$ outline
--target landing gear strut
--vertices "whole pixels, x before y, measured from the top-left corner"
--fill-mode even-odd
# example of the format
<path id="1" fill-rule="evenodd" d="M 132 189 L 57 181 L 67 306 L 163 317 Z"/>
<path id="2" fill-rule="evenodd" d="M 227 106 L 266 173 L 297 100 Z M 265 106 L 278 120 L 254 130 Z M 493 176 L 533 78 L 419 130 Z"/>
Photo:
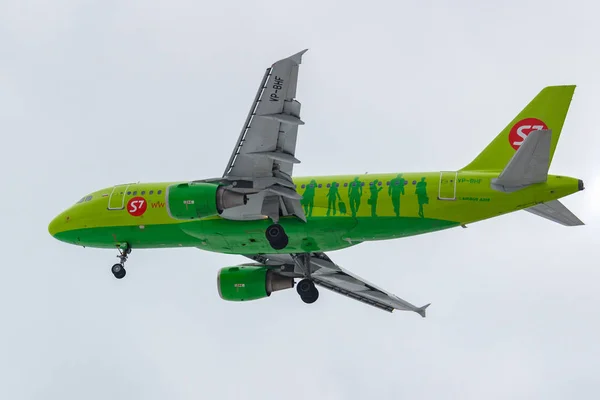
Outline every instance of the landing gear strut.
<path id="1" fill-rule="evenodd" d="M 126 271 L 124 265 L 128 258 L 128 256 L 131 252 L 129 245 L 125 245 L 125 247 L 118 247 L 119 255 L 117 256 L 120 260 L 120 262 L 112 266 L 111 271 L 116 279 L 121 279 L 126 276 Z"/>
<path id="2" fill-rule="evenodd" d="M 278 224 L 272 224 L 266 229 L 265 235 L 270 244 L 273 249 L 278 250 L 285 248 L 288 244 L 289 239 L 282 226 Z"/>

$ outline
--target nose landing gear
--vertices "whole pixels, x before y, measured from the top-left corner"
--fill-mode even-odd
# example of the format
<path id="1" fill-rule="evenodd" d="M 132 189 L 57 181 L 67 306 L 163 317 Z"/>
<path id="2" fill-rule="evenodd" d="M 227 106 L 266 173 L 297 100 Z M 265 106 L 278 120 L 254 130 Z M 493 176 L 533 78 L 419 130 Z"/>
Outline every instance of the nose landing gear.
<path id="1" fill-rule="evenodd" d="M 117 256 L 120 260 L 120 262 L 112 266 L 111 271 L 116 279 L 121 279 L 126 276 L 126 271 L 124 265 L 128 258 L 128 256 L 131 252 L 131 247 L 126 243 L 125 246 L 118 247 L 119 255 Z"/>

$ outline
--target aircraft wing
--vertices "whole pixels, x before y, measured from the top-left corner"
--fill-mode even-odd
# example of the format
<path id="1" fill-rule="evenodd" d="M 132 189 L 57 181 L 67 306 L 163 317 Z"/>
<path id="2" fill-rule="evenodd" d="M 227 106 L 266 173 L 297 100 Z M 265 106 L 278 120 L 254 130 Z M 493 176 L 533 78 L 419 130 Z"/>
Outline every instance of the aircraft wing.
<path id="1" fill-rule="evenodd" d="M 254 194 L 243 214 L 252 216 L 266 215 L 277 221 L 279 216 L 294 215 L 306 221 L 300 202 L 301 197 L 296 191 L 292 179 L 293 165 L 300 162 L 295 155 L 298 126 L 305 124 L 300 118 L 300 104 L 295 98 L 299 66 L 305 50 L 286 58 L 278 61 L 266 70 L 248 115 L 223 175 L 223 180 L 230 183 L 234 189 Z M 234 217 L 241 210 L 230 210 L 224 217 Z"/>
<path id="2" fill-rule="evenodd" d="M 310 265 L 310 275 L 315 284 L 348 297 L 389 312 L 397 310 L 413 311 L 424 317 L 426 308 L 430 305 L 418 307 L 378 287 L 342 268 L 336 264 L 323 252 L 302 254 L 280 254 L 247 256 L 255 261 L 278 268 L 277 272 L 283 275 L 301 278 L 307 275 L 307 265 Z"/>

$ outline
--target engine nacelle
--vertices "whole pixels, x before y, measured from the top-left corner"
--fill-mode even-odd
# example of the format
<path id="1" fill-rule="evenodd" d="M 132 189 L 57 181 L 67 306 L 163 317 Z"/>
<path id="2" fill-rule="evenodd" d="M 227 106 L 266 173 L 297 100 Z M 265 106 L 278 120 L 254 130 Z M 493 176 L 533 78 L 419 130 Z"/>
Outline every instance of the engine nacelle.
<path id="1" fill-rule="evenodd" d="M 247 204 L 248 199 L 245 194 L 234 192 L 216 184 L 200 182 L 198 183 L 186 183 L 170 186 L 167 190 L 167 210 L 172 217 L 176 219 L 187 220 L 203 218 L 213 216 L 221 213 L 226 209 Z"/>
<path id="2" fill-rule="evenodd" d="M 294 278 L 284 276 L 264 266 L 244 265 L 223 268 L 219 271 L 217 279 L 217 284 L 220 297 L 225 300 L 232 301 L 245 301 L 258 299 L 270 296 L 272 292 L 280 290 L 292 288 L 294 285 Z"/>

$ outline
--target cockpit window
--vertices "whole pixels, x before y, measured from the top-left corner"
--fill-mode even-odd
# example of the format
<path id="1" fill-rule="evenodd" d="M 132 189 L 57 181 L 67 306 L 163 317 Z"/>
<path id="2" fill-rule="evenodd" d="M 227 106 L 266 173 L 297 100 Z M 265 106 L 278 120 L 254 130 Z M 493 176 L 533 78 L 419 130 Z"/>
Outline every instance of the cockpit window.
<path id="1" fill-rule="evenodd" d="M 76 204 L 80 204 L 80 203 L 84 202 L 85 198 L 84 196 L 83 198 L 81 198 L 78 202 L 77 200 Z"/>
<path id="2" fill-rule="evenodd" d="M 91 200 L 93 196 L 89 195 L 90 196 L 85 197 L 85 200 L 86 202 Z"/>

